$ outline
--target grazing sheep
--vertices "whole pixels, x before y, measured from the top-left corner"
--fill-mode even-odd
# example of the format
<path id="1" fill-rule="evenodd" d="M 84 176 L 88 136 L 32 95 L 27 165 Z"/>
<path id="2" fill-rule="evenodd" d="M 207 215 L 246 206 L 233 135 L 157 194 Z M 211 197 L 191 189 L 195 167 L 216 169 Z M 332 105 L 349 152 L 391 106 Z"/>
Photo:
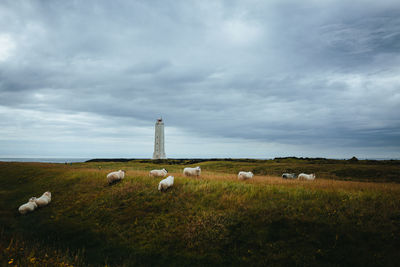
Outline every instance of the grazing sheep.
<path id="1" fill-rule="evenodd" d="M 168 176 L 168 177 L 160 181 L 158 188 L 159 191 L 164 191 L 168 189 L 168 188 L 173 186 L 174 180 L 174 176 Z"/>
<path id="2" fill-rule="evenodd" d="M 31 197 L 28 202 L 20 206 L 18 210 L 19 210 L 20 214 L 26 214 L 26 213 L 34 211 L 37 207 L 37 205 L 35 201 L 36 199 L 35 197 Z"/>
<path id="3" fill-rule="evenodd" d="M 313 180 L 315 179 L 315 174 L 308 174 L 302 173 L 298 175 L 298 179 Z"/>
<path id="4" fill-rule="evenodd" d="M 109 185 L 113 184 L 113 183 L 121 180 L 124 179 L 125 173 L 125 171 L 124 170 L 120 170 L 118 171 L 109 173 L 107 176 L 107 180 Z"/>
<path id="5" fill-rule="evenodd" d="M 35 200 L 35 204 L 36 203 L 38 207 L 42 207 L 48 205 L 51 201 L 51 193 L 49 192 L 45 192 L 40 198 L 36 198 Z"/>
<path id="6" fill-rule="evenodd" d="M 151 170 L 149 174 L 149 176 L 156 177 L 163 177 L 167 175 L 168 172 L 165 168 L 161 170 Z"/>
<path id="7" fill-rule="evenodd" d="M 297 177 L 295 173 L 283 173 L 282 176 L 283 179 L 296 179 Z"/>
<path id="8" fill-rule="evenodd" d="M 241 180 L 248 179 L 252 179 L 254 175 L 252 172 L 248 172 L 240 171 L 238 174 L 238 179 L 243 179 Z"/>
<path id="9" fill-rule="evenodd" d="M 184 168 L 183 173 L 185 176 L 195 176 L 199 177 L 201 173 L 201 168 L 198 166 L 194 168 L 193 168 L 188 167 Z"/>

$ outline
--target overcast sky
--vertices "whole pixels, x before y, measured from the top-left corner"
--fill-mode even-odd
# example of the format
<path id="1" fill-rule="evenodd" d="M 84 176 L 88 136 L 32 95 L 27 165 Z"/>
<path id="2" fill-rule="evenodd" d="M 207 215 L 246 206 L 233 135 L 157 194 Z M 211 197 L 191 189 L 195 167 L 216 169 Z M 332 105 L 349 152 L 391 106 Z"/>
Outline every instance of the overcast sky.
<path id="1" fill-rule="evenodd" d="M 106 157 L 151 158 L 153 150 L 155 120 L 161 116 L 165 123 L 166 157 L 232 157 L 269 158 L 285 156 L 344 158 L 355 156 L 362 158 L 400 158 L 400 1 L 297 0 L 241 1 L 178 1 L 115 1 L 48 1 L 2 0 L 0 4 L 0 157 Z"/>

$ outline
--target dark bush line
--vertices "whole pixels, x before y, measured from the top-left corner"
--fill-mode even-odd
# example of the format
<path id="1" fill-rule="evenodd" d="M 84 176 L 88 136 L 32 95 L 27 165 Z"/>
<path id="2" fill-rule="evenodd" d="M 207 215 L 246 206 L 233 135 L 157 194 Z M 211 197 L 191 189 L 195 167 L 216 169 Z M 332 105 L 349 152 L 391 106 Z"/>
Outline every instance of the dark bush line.
<path id="1" fill-rule="evenodd" d="M 198 158 L 164 159 L 137 159 L 133 158 L 129 159 L 127 158 L 101 159 L 92 159 L 85 162 L 123 162 L 136 161 L 140 163 L 146 163 L 163 164 L 176 165 L 193 164 L 205 162 L 219 161 L 234 162 L 263 163 L 268 163 L 266 162 L 277 163 L 296 162 L 300 163 L 321 164 L 336 164 L 340 163 L 345 164 L 357 164 L 380 165 L 395 165 L 400 164 L 400 160 L 368 160 L 360 160 L 353 156 L 351 159 L 335 159 L 319 158 L 297 157 L 277 157 L 273 159 L 260 159 L 238 158 Z"/>
<path id="2" fill-rule="evenodd" d="M 264 162 L 267 160 L 251 159 L 243 159 L 221 158 L 208 158 L 200 159 L 202 158 L 189 159 L 191 158 L 185 159 L 155 159 L 157 160 L 149 159 L 131 159 L 118 158 L 114 159 L 92 159 L 85 162 L 123 162 L 136 161 L 140 163 L 144 163 L 165 164 L 173 165 L 194 164 L 203 162 L 214 161 L 220 161 L 241 162 Z"/>
<path id="3" fill-rule="evenodd" d="M 129 159 L 121 158 L 109 159 L 105 159 L 99 158 L 101 159 L 92 159 L 85 161 L 86 163 L 93 162 L 128 162 L 136 159 Z"/>

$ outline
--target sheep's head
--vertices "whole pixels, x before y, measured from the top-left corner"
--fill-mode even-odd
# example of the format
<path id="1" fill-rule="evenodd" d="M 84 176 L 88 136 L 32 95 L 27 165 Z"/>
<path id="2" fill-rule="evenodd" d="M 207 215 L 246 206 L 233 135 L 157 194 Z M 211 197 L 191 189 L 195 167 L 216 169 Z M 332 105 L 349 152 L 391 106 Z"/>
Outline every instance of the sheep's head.
<path id="1" fill-rule="evenodd" d="M 29 200 L 29 202 L 31 202 L 35 203 L 35 202 L 37 198 L 35 197 L 31 197 Z"/>
<path id="2" fill-rule="evenodd" d="M 201 170 L 201 169 L 198 165 L 196 168 L 197 170 Z"/>
<path id="3" fill-rule="evenodd" d="M 48 197 L 51 198 L 51 192 L 48 192 L 48 191 L 43 194 L 44 195 Z"/>
<path id="4" fill-rule="evenodd" d="M 167 174 L 169 172 L 164 168 L 163 167 L 163 172 L 164 170 Z"/>

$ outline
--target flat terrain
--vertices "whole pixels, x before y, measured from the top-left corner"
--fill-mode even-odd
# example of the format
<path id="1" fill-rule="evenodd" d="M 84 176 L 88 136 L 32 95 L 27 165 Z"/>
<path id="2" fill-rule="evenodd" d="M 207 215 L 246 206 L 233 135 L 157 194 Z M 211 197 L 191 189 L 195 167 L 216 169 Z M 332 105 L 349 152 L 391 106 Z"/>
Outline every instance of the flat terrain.
<path id="1" fill-rule="evenodd" d="M 137 160 L 122 162 L 95 162 L 68 164 L 22 163 L 10 163 L 0 162 L 0 261 L 2 265 L 37 266 L 91 266 L 184 265 L 195 266 L 214 265 L 241 266 L 245 265 L 266 266 L 290 266 L 294 265 L 321 266 L 353 265 L 360 266 L 398 266 L 400 262 L 400 161 L 348 161 L 317 159 L 297 159 L 289 158 L 270 160 L 169 160 L 161 161 Z M 52 201 L 50 205 L 23 216 L 18 213 L 17 208 L 33 196 L 39 197 L 45 191 L 52 191 Z M 148 170 L 164 167 L 175 177 L 174 187 L 163 193 L 157 192 L 158 179 L 148 177 Z M 316 172 L 316 181 L 283 180 L 279 177 L 282 172 Z M 108 187 L 105 177 L 107 173 L 119 169 L 126 169 L 126 178 L 121 182 Z M 199 179 L 182 177 L 182 169 L 187 166 L 201 166 L 203 175 Z M 256 175 L 252 181 L 237 181 L 238 170 L 253 171 Z"/>

